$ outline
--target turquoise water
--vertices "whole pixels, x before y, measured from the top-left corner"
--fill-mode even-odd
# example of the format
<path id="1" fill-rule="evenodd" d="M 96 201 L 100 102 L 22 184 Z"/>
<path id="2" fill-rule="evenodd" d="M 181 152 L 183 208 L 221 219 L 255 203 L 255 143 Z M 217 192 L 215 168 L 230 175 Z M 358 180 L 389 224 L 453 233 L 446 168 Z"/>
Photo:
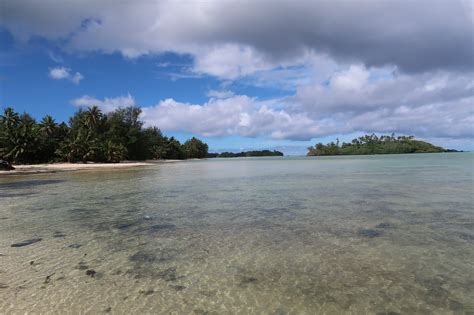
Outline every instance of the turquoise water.
<path id="1" fill-rule="evenodd" d="M 0 313 L 137 313 L 215 314 L 414 313 L 459 313 L 474 312 L 474 155 L 470 153 L 367 156 L 216 159 L 165 164 L 125 170 L 84 171 L 28 176 L 6 176 L 0 179 Z M 21 247 L 21 241 L 37 239 L 35 243 Z"/>

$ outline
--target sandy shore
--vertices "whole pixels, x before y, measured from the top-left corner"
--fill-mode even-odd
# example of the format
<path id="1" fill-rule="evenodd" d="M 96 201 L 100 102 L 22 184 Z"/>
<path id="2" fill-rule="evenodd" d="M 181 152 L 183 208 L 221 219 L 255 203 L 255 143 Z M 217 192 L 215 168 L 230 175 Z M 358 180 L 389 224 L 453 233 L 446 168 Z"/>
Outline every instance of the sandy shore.
<path id="1" fill-rule="evenodd" d="M 49 173 L 69 171 L 91 170 L 98 169 L 119 169 L 137 167 L 150 166 L 158 164 L 179 162 L 184 160 L 153 160 L 149 161 L 145 161 L 141 162 L 129 161 L 118 163 L 58 163 L 46 164 L 24 165 L 14 165 L 15 170 L 9 171 L 0 171 L 0 176 L 5 175 L 37 174 L 44 173 Z"/>

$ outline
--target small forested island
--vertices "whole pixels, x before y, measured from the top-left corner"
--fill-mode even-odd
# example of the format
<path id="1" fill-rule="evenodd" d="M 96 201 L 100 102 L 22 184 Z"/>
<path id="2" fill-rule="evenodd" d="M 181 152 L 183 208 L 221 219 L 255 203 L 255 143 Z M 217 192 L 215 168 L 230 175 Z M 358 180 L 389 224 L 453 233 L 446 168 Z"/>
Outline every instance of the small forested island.
<path id="1" fill-rule="evenodd" d="M 275 151 L 265 150 L 257 150 L 255 151 L 247 151 L 236 153 L 230 152 L 214 153 L 210 153 L 206 156 L 209 158 L 226 158 L 245 157 L 254 157 L 275 156 L 285 156 L 282 152 L 274 150 Z"/>
<path id="2" fill-rule="evenodd" d="M 321 143 L 315 145 L 308 148 L 308 156 L 348 155 L 360 155 L 383 154 L 395 154 L 418 153 L 429 153 L 452 152 L 461 152 L 456 150 L 448 150 L 438 146 L 433 145 L 427 142 L 414 139 L 414 136 L 401 136 L 395 137 L 395 135 L 383 135 L 379 137 L 374 134 L 370 135 L 366 135 L 352 140 L 351 143 L 344 143 L 340 144 L 338 139 L 335 143 L 331 142 L 325 145 Z"/>
<path id="3" fill-rule="evenodd" d="M 157 127 L 144 128 L 143 123 L 139 118 L 142 110 L 138 107 L 120 108 L 112 112 L 103 113 L 98 107 L 94 106 L 85 110 L 81 109 L 70 118 L 68 123 L 58 123 L 48 114 L 39 123 L 27 113 L 19 114 L 12 108 L 6 108 L 0 118 L 0 159 L 9 163 L 22 164 L 48 163 L 55 162 L 119 162 L 125 160 L 174 159 L 205 158 L 208 152 L 208 145 L 194 137 L 181 144 L 175 137 L 165 137 Z"/>

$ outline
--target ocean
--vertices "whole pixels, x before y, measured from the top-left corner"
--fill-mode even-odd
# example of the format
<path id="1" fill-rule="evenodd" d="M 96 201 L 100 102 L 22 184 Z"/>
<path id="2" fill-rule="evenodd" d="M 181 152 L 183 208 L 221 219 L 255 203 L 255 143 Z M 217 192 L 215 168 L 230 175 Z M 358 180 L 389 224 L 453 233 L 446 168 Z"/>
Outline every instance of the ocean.
<path id="1" fill-rule="evenodd" d="M 285 157 L 214 159 L 161 164 L 133 169 L 84 171 L 0 177 L 0 314 L 10 313 L 219 314 L 326 314 L 466 313 L 474 311 L 474 153 L 442 153 L 432 154 L 321 157 Z"/>

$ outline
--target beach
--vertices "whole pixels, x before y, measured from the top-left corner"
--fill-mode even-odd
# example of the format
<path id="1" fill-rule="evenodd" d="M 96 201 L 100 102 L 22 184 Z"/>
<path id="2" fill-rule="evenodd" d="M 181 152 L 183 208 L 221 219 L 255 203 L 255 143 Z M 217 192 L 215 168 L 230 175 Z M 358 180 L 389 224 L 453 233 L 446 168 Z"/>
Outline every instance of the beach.
<path id="1" fill-rule="evenodd" d="M 93 170 L 105 170 L 122 169 L 139 167 L 152 166 L 157 164 L 178 162 L 184 160 L 148 160 L 146 161 L 126 161 L 118 163 L 58 163 L 42 164 L 20 165 L 14 165 L 15 170 L 9 171 L 0 171 L 0 176 L 9 175 L 24 175 L 48 173 Z"/>

